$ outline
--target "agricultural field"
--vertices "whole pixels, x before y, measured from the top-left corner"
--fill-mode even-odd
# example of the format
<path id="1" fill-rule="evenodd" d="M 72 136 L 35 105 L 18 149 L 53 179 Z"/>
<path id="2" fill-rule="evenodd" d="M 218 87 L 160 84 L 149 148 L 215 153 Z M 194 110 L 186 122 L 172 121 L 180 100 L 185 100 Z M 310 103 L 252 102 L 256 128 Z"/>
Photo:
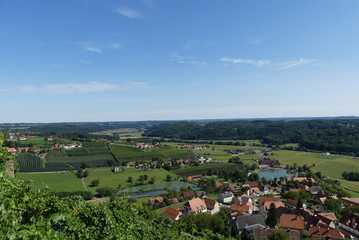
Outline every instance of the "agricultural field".
<path id="1" fill-rule="evenodd" d="M 116 188 L 120 184 L 122 189 L 131 187 L 131 185 L 128 181 L 128 178 L 131 177 L 136 181 L 141 175 L 148 175 L 148 179 L 151 179 L 151 177 L 156 177 L 156 183 L 163 182 L 168 174 L 173 178 L 177 178 L 177 175 L 171 172 L 167 171 L 163 169 L 157 169 L 144 171 L 138 170 L 134 168 L 126 168 L 118 173 L 113 173 L 110 168 L 91 168 L 93 169 L 88 169 L 89 173 L 88 177 L 83 180 L 90 191 L 95 192 L 96 187 L 90 187 L 91 181 L 96 179 L 100 179 L 100 187 L 104 186 L 108 186 Z"/>
<path id="2" fill-rule="evenodd" d="M 234 150 L 245 149 L 258 150 L 262 147 L 244 146 L 223 145 L 203 144 L 197 144 L 200 146 L 209 146 L 205 149 L 201 150 L 191 150 L 197 155 L 202 156 L 214 159 L 223 162 L 228 162 L 228 161 L 232 156 L 226 152 L 224 151 L 227 150 Z M 239 156 L 241 160 L 246 163 L 249 163 L 261 156 L 254 154 L 250 154 L 248 155 L 241 155 Z M 183 147 L 183 143 L 168 142 L 170 143 L 166 143 L 166 145 L 179 148 Z"/>
<path id="3" fill-rule="evenodd" d="M 175 170 L 173 172 L 183 177 L 195 175 L 201 175 L 211 169 L 214 170 L 233 170 L 238 167 L 238 165 L 230 163 L 208 163 L 210 164 L 205 164 L 197 166 L 190 166 Z"/>
<path id="4" fill-rule="evenodd" d="M 123 128 L 119 129 L 116 129 L 92 133 L 92 134 L 97 135 L 101 135 L 116 136 L 114 135 L 120 136 L 118 137 L 122 139 L 133 138 L 141 138 L 144 131 L 142 129 L 130 128 Z"/>
<path id="5" fill-rule="evenodd" d="M 156 147 L 152 149 L 146 150 L 141 150 L 135 147 L 123 145 L 124 144 L 111 144 L 111 148 L 113 153 L 117 159 L 117 160 L 122 161 L 129 162 L 131 161 L 148 162 L 152 160 L 152 158 L 156 157 L 160 158 L 164 160 L 179 159 L 183 158 L 194 157 L 194 155 L 191 151 L 168 147 Z"/>
<path id="6" fill-rule="evenodd" d="M 337 157 L 329 156 L 321 156 L 321 153 L 310 152 L 292 151 L 287 150 L 284 150 L 280 151 L 276 151 L 274 155 L 270 157 L 273 158 L 277 160 L 282 164 L 287 165 L 292 165 L 295 163 L 299 166 L 301 166 L 305 164 L 310 167 L 311 166 L 325 160 L 330 159 L 336 158 Z"/>
<path id="7" fill-rule="evenodd" d="M 335 156 L 337 157 L 326 156 L 329 158 L 322 161 L 312 168 L 313 171 L 320 171 L 324 176 L 328 176 L 338 178 L 342 178 L 342 173 L 345 171 L 352 171 L 358 169 L 359 169 L 359 159 L 357 158 L 352 157 L 348 156 Z"/>
<path id="8" fill-rule="evenodd" d="M 108 153 L 106 154 L 107 153 L 103 154 L 98 154 L 88 155 L 69 157 L 55 157 L 47 158 L 46 168 L 56 167 L 57 168 L 61 166 L 67 168 L 69 167 L 76 168 L 80 167 L 81 163 L 85 163 L 92 167 L 101 167 L 107 164 L 112 163 L 109 165 L 112 165 L 115 160 L 114 159 L 112 155 Z"/>
<path id="9" fill-rule="evenodd" d="M 42 168 L 42 162 L 41 158 L 33 154 L 28 153 L 24 153 L 22 154 L 18 154 L 16 157 L 16 159 L 19 165 L 19 170 L 20 172 L 25 171 L 29 171 Z"/>
<path id="10" fill-rule="evenodd" d="M 32 181 L 32 187 L 34 190 L 41 189 L 47 186 L 50 190 L 61 191 L 83 191 L 85 190 L 81 182 L 81 179 L 77 178 L 76 174 L 69 172 L 65 174 L 61 172 L 50 172 L 52 173 L 44 172 L 40 172 L 38 173 L 17 173 L 16 178 L 23 180 Z"/>
<path id="11" fill-rule="evenodd" d="M 66 150 L 67 155 L 70 156 L 79 156 L 95 154 L 100 154 L 111 153 L 111 150 L 108 148 L 106 143 L 100 142 L 85 142 L 84 144 L 83 142 L 83 147 L 79 148 L 69 149 L 71 150 Z"/>
<path id="12" fill-rule="evenodd" d="M 341 182 L 340 184 L 345 190 L 351 194 L 351 197 L 359 198 L 359 182 L 351 182 L 354 184 L 352 184 L 345 182 Z"/>

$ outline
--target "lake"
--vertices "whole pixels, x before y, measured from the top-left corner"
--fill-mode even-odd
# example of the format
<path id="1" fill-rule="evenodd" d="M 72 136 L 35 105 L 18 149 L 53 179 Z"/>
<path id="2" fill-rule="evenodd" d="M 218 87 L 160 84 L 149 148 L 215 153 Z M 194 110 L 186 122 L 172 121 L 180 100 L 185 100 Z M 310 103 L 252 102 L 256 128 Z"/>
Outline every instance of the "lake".
<path id="1" fill-rule="evenodd" d="M 149 184 L 140 186 L 132 187 L 121 190 L 121 192 L 126 193 L 133 193 L 128 195 L 132 198 L 134 198 L 152 196 L 164 194 L 168 192 L 163 189 L 168 189 L 173 190 L 179 192 L 181 187 L 186 187 L 186 188 L 190 187 L 195 190 L 201 189 L 197 186 L 193 184 L 187 182 L 175 181 L 171 181 L 169 182 L 164 182 L 153 184 Z M 161 190 L 163 191 L 158 191 Z"/>
<path id="2" fill-rule="evenodd" d="M 296 175 L 296 173 L 291 173 L 286 170 L 287 169 L 281 169 L 274 168 L 270 169 L 262 170 L 258 172 L 259 178 L 264 178 L 268 180 L 272 180 L 275 178 L 280 179 L 278 178 L 284 177 L 282 178 L 287 178 L 292 177 Z"/>

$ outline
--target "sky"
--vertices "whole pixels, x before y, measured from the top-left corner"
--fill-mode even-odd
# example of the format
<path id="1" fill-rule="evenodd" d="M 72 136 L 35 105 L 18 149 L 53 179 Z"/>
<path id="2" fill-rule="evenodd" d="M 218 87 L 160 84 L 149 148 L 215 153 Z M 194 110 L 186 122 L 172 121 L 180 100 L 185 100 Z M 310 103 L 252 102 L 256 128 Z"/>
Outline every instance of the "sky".
<path id="1" fill-rule="evenodd" d="M 0 95 L 1 107 L 0 122 L 59 122 L 171 120 L 247 118 L 344 116 L 359 116 L 359 1 L 355 0 L 249 0 L 35 0 L 0 0 Z"/>

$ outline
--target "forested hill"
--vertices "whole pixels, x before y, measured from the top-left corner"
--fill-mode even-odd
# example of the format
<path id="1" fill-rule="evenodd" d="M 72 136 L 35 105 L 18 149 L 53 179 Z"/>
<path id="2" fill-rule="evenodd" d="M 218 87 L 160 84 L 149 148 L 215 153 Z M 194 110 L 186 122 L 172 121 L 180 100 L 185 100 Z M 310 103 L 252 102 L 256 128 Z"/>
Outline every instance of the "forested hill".
<path id="1" fill-rule="evenodd" d="M 336 119 L 334 120 L 314 120 L 292 121 L 268 121 L 264 120 L 248 121 L 223 121 L 203 123 L 195 122 L 179 122 L 171 124 L 163 124 L 147 129 L 144 134 L 145 136 L 192 140 L 239 140 L 260 139 L 263 143 L 275 145 L 279 145 L 287 143 L 300 143 L 300 146 L 312 149 L 342 153 L 352 153 L 359 154 L 359 119 Z"/>

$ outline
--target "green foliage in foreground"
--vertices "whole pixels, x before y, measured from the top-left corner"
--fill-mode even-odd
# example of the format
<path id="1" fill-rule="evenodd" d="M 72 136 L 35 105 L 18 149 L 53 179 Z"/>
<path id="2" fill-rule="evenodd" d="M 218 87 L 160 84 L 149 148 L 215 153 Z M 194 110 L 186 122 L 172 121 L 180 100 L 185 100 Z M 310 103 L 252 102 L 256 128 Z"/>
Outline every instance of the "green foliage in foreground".
<path id="1" fill-rule="evenodd" d="M 123 203 L 119 200 L 113 202 L 100 204 L 100 206 L 94 206 L 88 203 L 79 197 L 65 198 L 61 199 L 53 195 L 50 191 L 45 189 L 37 192 L 32 191 L 30 185 L 24 181 L 8 178 L 4 173 L 0 173 L 0 235 L 8 239 L 180 239 L 182 238 L 177 231 L 173 230 L 169 226 L 173 224 L 170 220 L 158 215 L 149 217 L 149 212 L 137 210 L 135 207 Z"/>

